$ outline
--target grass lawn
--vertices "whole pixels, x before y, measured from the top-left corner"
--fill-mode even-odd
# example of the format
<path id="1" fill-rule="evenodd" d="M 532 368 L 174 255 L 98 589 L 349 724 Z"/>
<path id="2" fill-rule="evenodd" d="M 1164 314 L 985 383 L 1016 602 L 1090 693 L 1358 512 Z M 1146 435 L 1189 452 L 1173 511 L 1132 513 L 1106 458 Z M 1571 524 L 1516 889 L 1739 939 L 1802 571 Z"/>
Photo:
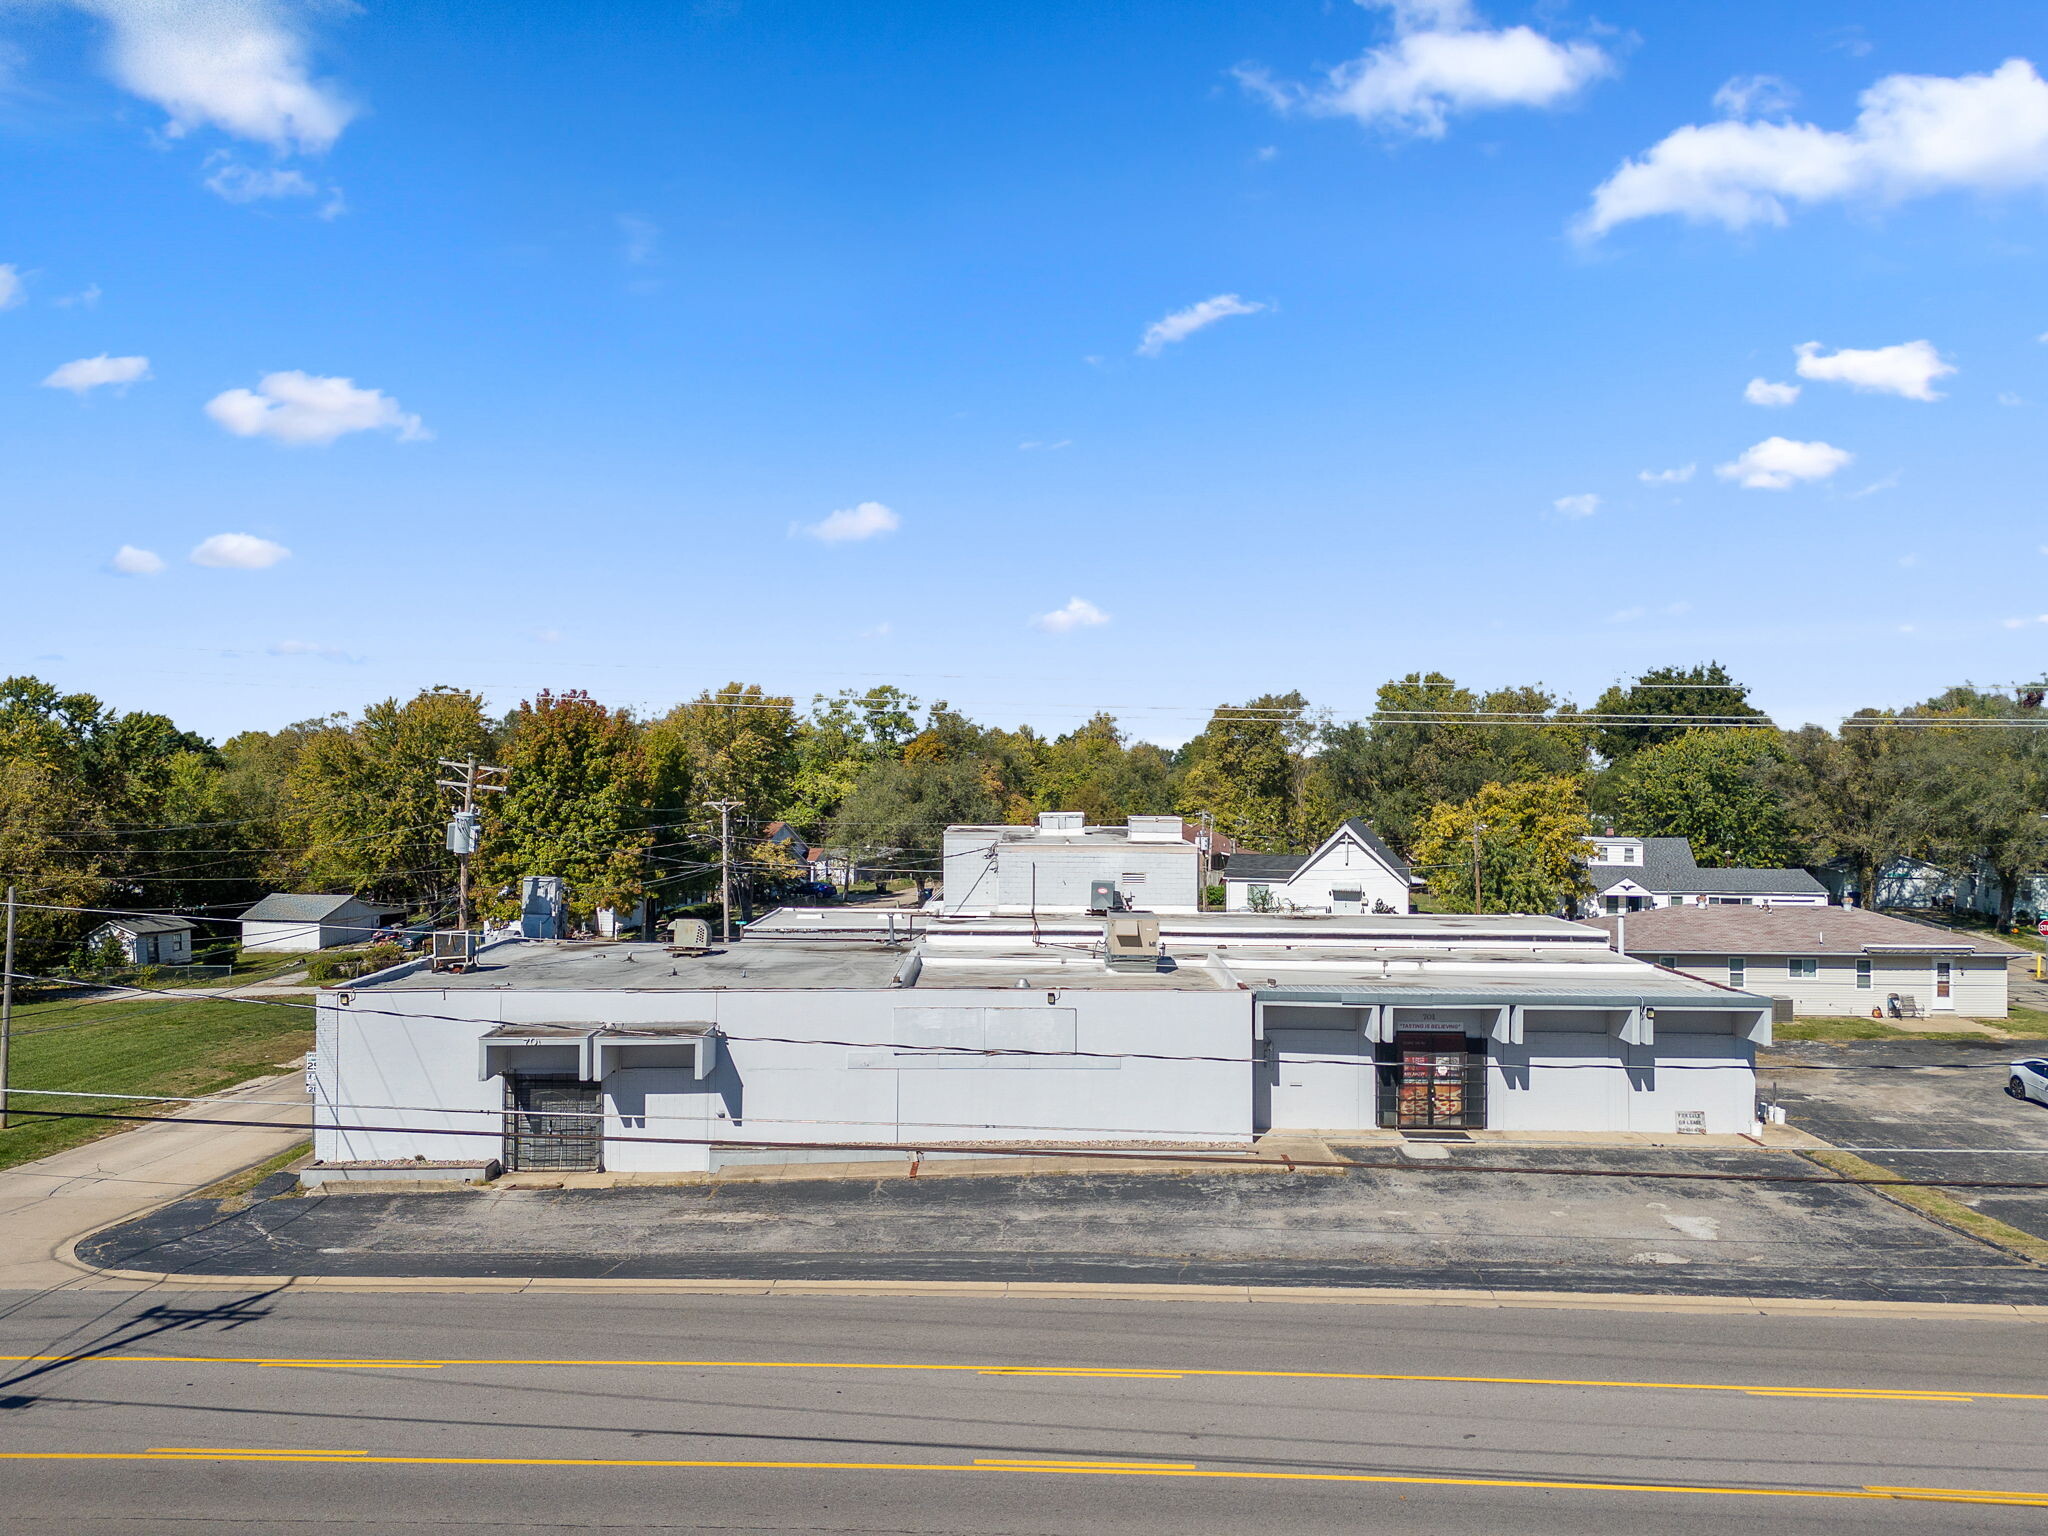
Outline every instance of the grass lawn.
<path id="1" fill-rule="evenodd" d="M 1858 1017 L 1805 1017 L 1773 1025 L 1773 1040 L 1780 1042 L 1807 1041 L 1901 1040 L 1911 1039 L 1941 1041 L 1980 1040 L 1997 1038 L 1966 1030 L 1942 1031 L 1906 1030 L 1891 1022 Z M 2032 1039 L 2048 1036 L 2048 1013 L 2014 1007 L 2005 1020 L 1990 1019 L 1978 1021 L 2012 1039 Z"/>
<path id="2" fill-rule="evenodd" d="M 34 1003 L 15 1008 L 11 1072 L 16 1108 L 78 1107 L 128 1113 L 145 1100 L 62 1100 L 26 1091 L 41 1088 L 103 1093 L 203 1095 L 273 1072 L 312 1048 L 311 1010 L 227 1001 Z M 47 1119 L 22 1114 L 0 1136 L 0 1168 L 30 1160 L 127 1128 L 122 1122 Z"/>

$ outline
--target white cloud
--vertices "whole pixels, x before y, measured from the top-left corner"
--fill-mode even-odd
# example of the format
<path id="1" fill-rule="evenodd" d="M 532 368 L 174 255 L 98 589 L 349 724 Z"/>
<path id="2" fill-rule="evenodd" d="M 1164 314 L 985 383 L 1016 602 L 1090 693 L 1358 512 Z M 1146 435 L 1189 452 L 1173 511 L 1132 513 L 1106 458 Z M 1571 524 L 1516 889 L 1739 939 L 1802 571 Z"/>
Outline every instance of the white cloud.
<path id="1" fill-rule="evenodd" d="M 1628 221 L 1669 214 L 1735 229 L 1787 222 L 1789 206 L 1856 198 L 1893 202 L 1957 189 L 1990 193 L 2048 185 L 2048 87 L 2029 62 L 2014 57 L 1991 73 L 1957 77 L 1893 75 L 1864 91 L 1855 125 L 1847 131 L 1828 131 L 1810 123 L 1731 120 L 1679 128 L 1637 158 L 1629 159 L 1598 188 L 1578 227 L 1594 237 Z"/>
<path id="2" fill-rule="evenodd" d="M 658 248 L 660 233 L 659 226 L 647 219 L 632 215 L 619 215 L 617 224 L 623 240 L 621 255 L 626 264 L 637 266 L 650 264 L 654 259 Z"/>
<path id="3" fill-rule="evenodd" d="M 532 631 L 531 638 L 540 643 L 553 645 L 560 643 L 563 638 L 563 632 L 555 628 L 543 628 Z"/>
<path id="4" fill-rule="evenodd" d="M 1043 441 L 1033 440 L 1021 442 L 1018 446 L 1020 451 L 1056 451 L 1072 446 L 1071 438 L 1053 441 Z"/>
<path id="5" fill-rule="evenodd" d="M 68 308 L 76 306 L 90 309 L 95 307 L 102 295 L 102 291 L 96 283 L 89 285 L 77 294 L 60 296 L 49 301 L 57 307 Z"/>
<path id="6" fill-rule="evenodd" d="M 1801 392 L 1801 387 L 1794 384 L 1772 382 L 1758 376 L 1752 379 L 1745 388 L 1744 399 L 1752 404 L 1768 407 L 1787 407 L 1796 402 Z"/>
<path id="7" fill-rule="evenodd" d="M 246 203 L 269 199 L 316 196 L 320 190 L 318 185 L 298 170 L 289 168 L 254 168 L 232 160 L 222 164 L 204 183 L 207 189 L 229 202 Z"/>
<path id="8" fill-rule="evenodd" d="M 0 264 L 0 310 L 12 308 L 25 302 L 26 296 L 18 269 L 13 264 Z"/>
<path id="9" fill-rule="evenodd" d="M 192 563 L 210 568 L 253 570 L 269 568 L 289 557 L 291 552 L 278 543 L 245 533 L 223 533 L 208 537 L 192 550 L 189 557 Z"/>
<path id="10" fill-rule="evenodd" d="M 1677 484 L 1689 481 L 1696 474 L 1697 464 L 1689 463 L 1675 468 L 1658 471 L 1646 470 L 1638 473 L 1638 480 L 1646 484 Z"/>
<path id="11" fill-rule="evenodd" d="M 268 654 L 275 656 L 310 656 L 332 661 L 353 664 L 359 664 L 364 658 L 349 653 L 338 647 L 295 639 L 286 639 L 267 647 Z"/>
<path id="12" fill-rule="evenodd" d="M 2026 617 L 2017 617 L 2007 618 L 2001 621 L 2003 627 L 2010 629 L 2018 629 L 2026 627 L 2032 624 L 2048 624 L 2048 613 L 2030 618 Z"/>
<path id="13" fill-rule="evenodd" d="M 1617 623 L 1631 622 L 1645 617 L 1648 611 L 1645 607 L 1635 606 L 1618 610 L 1609 615 L 1608 622 Z"/>
<path id="14" fill-rule="evenodd" d="M 1925 339 L 1868 350 L 1842 349 L 1828 356 L 1820 356 L 1820 342 L 1801 343 L 1795 350 L 1799 358 L 1796 370 L 1802 378 L 1845 383 L 1861 391 L 1890 393 L 1914 400 L 1933 401 L 1943 397 L 1931 388 L 1932 380 L 1956 373 L 1956 368 L 1943 360 L 1935 347 Z"/>
<path id="15" fill-rule="evenodd" d="M 1051 633 L 1063 634 L 1082 628 L 1101 626 L 1110 622 L 1110 616 L 1091 602 L 1075 595 L 1063 607 L 1034 617 L 1030 622 L 1033 626 Z"/>
<path id="16" fill-rule="evenodd" d="M 1854 455 L 1824 442 L 1801 442 L 1774 435 L 1748 449 L 1734 461 L 1717 467 L 1716 473 L 1724 478 L 1736 480 L 1745 488 L 1782 490 L 1800 481 L 1816 481 L 1828 478 L 1850 462 Z"/>
<path id="17" fill-rule="evenodd" d="M 1591 516 L 1597 511 L 1601 503 L 1601 498 L 1592 492 L 1559 497 L 1553 503 L 1554 510 L 1568 519 L 1579 519 Z"/>
<path id="18" fill-rule="evenodd" d="M 1788 111 L 1796 99 L 1796 91 L 1780 77 L 1765 75 L 1734 76 L 1717 89 L 1712 103 L 1726 117 L 1742 119 L 1760 116 L 1777 116 Z"/>
<path id="19" fill-rule="evenodd" d="M 229 432 L 243 437 L 264 436 L 289 444 L 327 444 L 348 433 L 369 430 L 392 430 L 401 442 L 430 438 L 419 417 L 402 411 L 398 403 L 377 390 L 357 388 L 348 378 L 315 376 L 294 370 L 264 375 L 256 391 L 240 388 L 229 390 L 206 402 L 206 413 Z"/>
<path id="20" fill-rule="evenodd" d="M 2007 391 L 2000 391 L 1996 397 L 1997 403 L 2002 406 L 2009 407 L 2018 407 L 2026 403 L 2024 398 L 2016 393 Z"/>
<path id="21" fill-rule="evenodd" d="M 43 387 L 66 389 L 82 396 L 94 388 L 111 385 L 121 387 L 149 378 L 149 361 L 144 356 L 111 357 L 104 353 L 94 357 L 75 360 L 58 367 L 40 382 Z"/>
<path id="22" fill-rule="evenodd" d="M 1169 344 L 1178 342 L 1201 329 L 1228 317 L 1255 314 L 1270 307 L 1263 302 L 1246 302 L 1236 293 L 1216 295 L 1168 315 L 1148 326 L 1137 349 L 1139 355 L 1156 356 Z"/>
<path id="23" fill-rule="evenodd" d="M 333 84 L 312 79 L 307 58 L 306 18 L 319 7 L 296 0 L 69 0 L 73 5 L 103 20 L 111 31 L 107 63 L 121 86 L 163 108 L 170 117 L 169 132 L 176 137 L 206 125 L 283 151 L 320 152 L 331 145 L 355 113 Z"/>
<path id="24" fill-rule="evenodd" d="M 1896 564 L 1902 568 L 1912 568 L 1918 566 L 1921 561 L 1921 556 L 1917 553 L 1909 553 L 1898 557 Z"/>
<path id="25" fill-rule="evenodd" d="M 892 509 L 878 502 L 867 501 L 850 508 L 835 510 L 818 523 L 802 526 L 798 531 L 818 540 L 831 543 L 861 541 L 897 531 L 902 520 Z"/>
<path id="26" fill-rule="evenodd" d="M 1894 488 L 1900 483 L 1902 471 L 1896 470 L 1890 474 L 1847 494 L 1846 499 L 1859 499 Z"/>
<path id="27" fill-rule="evenodd" d="M 1322 82 L 1310 88 L 1281 82 L 1254 68 L 1239 69 L 1238 79 L 1280 111 L 1297 108 L 1321 115 L 1342 116 L 1427 138 L 1442 137 L 1451 114 L 1507 107 L 1548 107 L 1558 105 L 1613 68 L 1611 59 L 1595 45 L 1584 42 L 1560 43 L 1526 26 L 1487 29 L 1463 0 L 1419 4 L 1413 0 L 1360 0 L 1366 5 L 1392 11 L 1395 40 L 1329 71 Z"/>
<path id="28" fill-rule="evenodd" d="M 155 552 L 123 543 L 110 560 L 111 569 L 126 575 L 153 575 L 161 573 L 166 567 L 166 562 Z"/>

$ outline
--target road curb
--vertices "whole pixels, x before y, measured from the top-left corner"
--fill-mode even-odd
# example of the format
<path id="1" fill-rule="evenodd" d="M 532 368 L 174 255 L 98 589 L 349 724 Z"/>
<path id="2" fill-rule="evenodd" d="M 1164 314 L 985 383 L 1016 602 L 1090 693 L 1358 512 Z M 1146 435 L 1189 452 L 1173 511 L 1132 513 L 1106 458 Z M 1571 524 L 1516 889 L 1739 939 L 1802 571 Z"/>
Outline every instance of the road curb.
<path id="1" fill-rule="evenodd" d="M 1032 1282 L 623 1279 L 297 1276 L 289 1275 L 203 1276 L 112 1269 L 87 1271 L 71 1289 L 118 1290 L 164 1289 L 298 1291 L 410 1294 L 583 1294 L 1005 1301 L 1094 1301 L 1483 1308 L 1976 1321 L 2048 1321 L 2048 1305 L 2005 1303 L 1933 1303 L 1803 1298 L 1500 1290 Z"/>

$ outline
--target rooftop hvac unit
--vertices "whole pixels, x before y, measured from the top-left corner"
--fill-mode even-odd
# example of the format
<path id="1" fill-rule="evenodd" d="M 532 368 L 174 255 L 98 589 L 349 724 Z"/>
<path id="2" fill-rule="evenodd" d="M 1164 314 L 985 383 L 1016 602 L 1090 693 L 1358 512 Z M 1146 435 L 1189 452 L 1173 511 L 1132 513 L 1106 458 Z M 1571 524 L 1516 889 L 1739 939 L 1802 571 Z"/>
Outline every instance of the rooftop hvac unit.
<path id="1" fill-rule="evenodd" d="M 1041 835 L 1061 836 L 1082 834 L 1085 829 L 1085 813 L 1076 811 L 1052 811 L 1040 813 L 1038 817 L 1038 830 Z"/>
<path id="2" fill-rule="evenodd" d="M 671 954 L 702 954 L 707 952 L 711 945 L 710 926 L 705 920 L 696 918 L 677 918 L 670 923 L 671 939 L 669 950 Z"/>
<path id="3" fill-rule="evenodd" d="M 1122 902 L 1116 882 L 1108 880 L 1094 880 L 1090 882 L 1089 912 L 1099 914 L 1117 911 L 1121 908 Z"/>
<path id="4" fill-rule="evenodd" d="M 1150 971 L 1158 968 L 1160 919 L 1150 914 L 1113 914 L 1107 918 L 1105 926 L 1105 961 L 1110 970 Z"/>
<path id="5" fill-rule="evenodd" d="M 431 935 L 431 969 L 435 971 L 465 971 L 474 965 L 477 946 L 477 934 L 466 930 L 438 930 Z"/>

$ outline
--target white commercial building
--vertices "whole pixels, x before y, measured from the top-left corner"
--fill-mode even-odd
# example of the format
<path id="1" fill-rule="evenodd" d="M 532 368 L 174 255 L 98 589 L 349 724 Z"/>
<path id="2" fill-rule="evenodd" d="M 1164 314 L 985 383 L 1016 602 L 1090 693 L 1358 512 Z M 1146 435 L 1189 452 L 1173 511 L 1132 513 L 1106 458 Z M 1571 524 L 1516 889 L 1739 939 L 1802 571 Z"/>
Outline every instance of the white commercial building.
<path id="1" fill-rule="evenodd" d="M 1131 816 L 1124 827 L 1088 826 L 1081 812 L 1046 812 L 1032 825 L 953 826 L 946 829 L 942 850 L 943 887 L 939 907 L 948 915 L 1074 914 L 1103 909 L 1102 887 L 1114 888 L 1117 905 L 1164 913 L 1193 913 L 1202 907 L 1203 852 L 1187 838 L 1182 817 L 1165 815 Z"/>
<path id="2" fill-rule="evenodd" d="M 403 1160 L 640 1172 L 703 1170 L 737 1162 L 880 1155 L 878 1148 L 1101 1144 L 1245 1144 L 1269 1129 L 1357 1130 L 1369 1127 L 1744 1132 L 1755 1126 L 1754 1046 L 1769 1039 L 1769 1001 L 1619 956 L 1599 931 L 1550 918 L 1171 915 L 937 918 L 831 910 L 775 912 L 726 949 L 678 954 L 659 944 L 499 941 L 461 973 L 416 962 L 322 991 L 314 1065 L 317 1173 L 406 1176 Z"/>

